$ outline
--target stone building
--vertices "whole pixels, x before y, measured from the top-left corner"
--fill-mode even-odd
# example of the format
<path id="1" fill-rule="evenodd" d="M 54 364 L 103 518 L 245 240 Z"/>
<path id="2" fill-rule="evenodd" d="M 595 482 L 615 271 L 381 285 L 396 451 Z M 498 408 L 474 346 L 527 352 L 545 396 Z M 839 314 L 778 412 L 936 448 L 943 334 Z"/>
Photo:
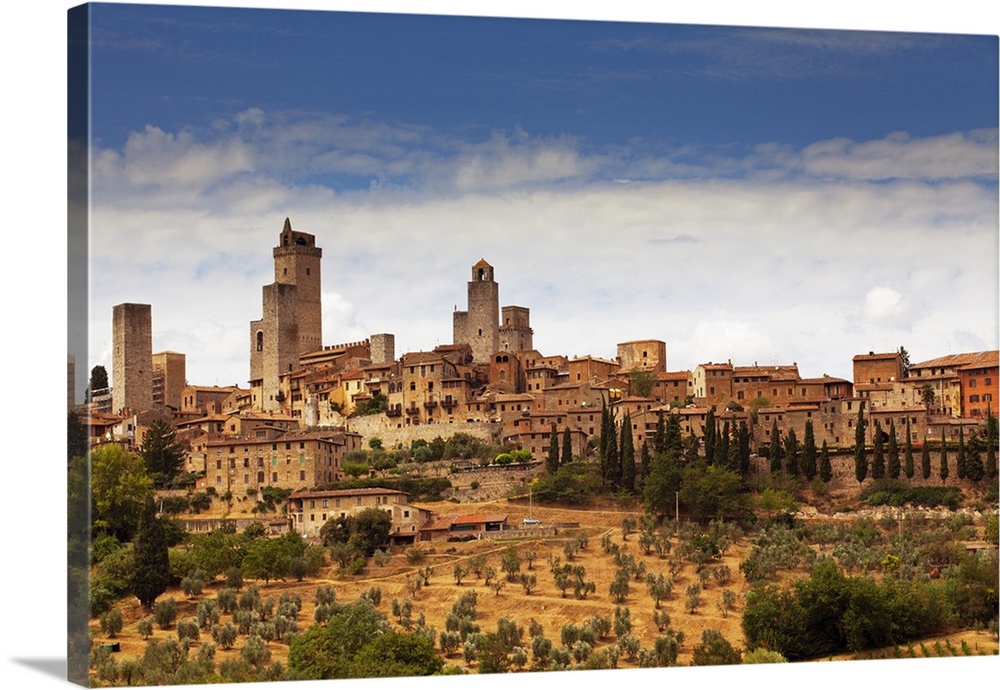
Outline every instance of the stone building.
<path id="1" fill-rule="evenodd" d="M 250 383 L 255 395 L 254 409 L 273 410 L 279 409 L 284 397 L 280 391 L 280 375 L 298 369 L 300 354 L 322 350 L 322 320 L 320 268 L 322 249 L 316 246 L 314 235 L 292 230 L 290 220 L 286 218 L 277 246 L 272 249 L 274 264 L 274 282 L 262 288 L 262 318 L 250 323 Z"/>
<path id="2" fill-rule="evenodd" d="M 145 304 L 124 303 L 113 306 L 113 355 L 112 378 L 112 411 L 117 414 L 124 410 L 141 411 L 150 409 L 153 403 L 152 392 L 153 369 L 152 362 L 152 332 L 151 305 Z"/>
<path id="3" fill-rule="evenodd" d="M 182 353 L 166 351 L 152 354 L 152 404 L 167 407 L 179 411 L 182 407 L 183 392 L 187 385 L 186 374 L 186 356 Z"/>
<path id="4" fill-rule="evenodd" d="M 530 314 L 528 308 L 517 306 L 504 306 L 502 310 L 502 324 L 499 330 L 499 351 L 515 353 L 533 349 L 533 332 L 530 326 Z"/>
<path id="5" fill-rule="evenodd" d="M 532 333 L 529 309 L 516 306 L 503 307 L 503 323 L 501 327 L 501 311 L 499 305 L 499 287 L 494 278 L 494 269 L 484 258 L 472 266 L 471 277 L 467 287 L 467 310 L 453 312 L 453 344 L 467 344 L 471 347 L 473 362 L 487 364 L 491 356 L 499 351 L 516 352 L 532 349 Z"/>
<path id="6" fill-rule="evenodd" d="M 655 373 L 666 372 L 666 344 L 659 340 L 638 340 L 617 344 L 617 358 L 621 369 L 626 372 L 637 370 Z"/>
<path id="7" fill-rule="evenodd" d="M 883 353 L 876 353 L 871 351 L 866 355 L 856 355 L 853 359 L 853 369 L 854 385 L 867 384 L 888 383 L 901 379 L 904 374 L 903 356 L 899 352 Z"/>
<path id="8" fill-rule="evenodd" d="M 985 418 L 987 407 L 997 416 L 998 374 L 998 350 L 984 352 L 951 354 L 910 365 L 908 378 L 916 383 L 922 392 L 927 389 L 929 402 L 928 410 L 931 414 L 958 417 L 974 417 Z"/>
<path id="9" fill-rule="evenodd" d="M 382 488 L 362 488 L 358 489 L 319 491 L 299 491 L 288 496 L 287 509 L 292 529 L 308 539 L 318 537 L 323 526 L 328 520 L 349 516 L 369 508 L 373 508 L 387 512 L 393 520 L 389 540 L 391 545 L 411 544 L 418 540 L 420 528 L 431 519 L 431 511 L 413 506 L 408 503 L 409 495 L 401 491 Z"/>
<path id="10" fill-rule="evenodd" d="M 264 424 L 237 436 L 217 437 L 205 443 L 205 468 L 204 489 L 211 485 L 220 495 L 230 490 L 235 495 L 245 495 L 248 489 L 259 490 L 267 486 L 298 490 L 322 487 L 343 479 L 342 469 L 344 456 L 352 451 L 361 449 L 361 436 L 347 431 L 291 431 Z"/>

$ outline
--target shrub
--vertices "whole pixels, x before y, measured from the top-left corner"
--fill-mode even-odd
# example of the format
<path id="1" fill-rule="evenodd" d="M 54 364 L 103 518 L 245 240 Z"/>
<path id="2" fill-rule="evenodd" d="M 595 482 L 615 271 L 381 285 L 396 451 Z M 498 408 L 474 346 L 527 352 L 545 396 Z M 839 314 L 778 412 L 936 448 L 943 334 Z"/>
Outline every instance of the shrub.
<path id="1" fill-rule="evenodd" d="M 161 629 L 166 630 L 173 624 L 176 619 L 177 613 L 177 608 L 175 600 L 171 597 L 155 603 L 153 609 L 153 616 L 156 623 Z"/>
<path id="2" fill-rule="evenodd" d="M 112 608 L 100 616 L 100 624 L 102 632 L 112 638 L 116 637 L 123 627 L 123 618 L 121 613 L 117 608 Z"/>

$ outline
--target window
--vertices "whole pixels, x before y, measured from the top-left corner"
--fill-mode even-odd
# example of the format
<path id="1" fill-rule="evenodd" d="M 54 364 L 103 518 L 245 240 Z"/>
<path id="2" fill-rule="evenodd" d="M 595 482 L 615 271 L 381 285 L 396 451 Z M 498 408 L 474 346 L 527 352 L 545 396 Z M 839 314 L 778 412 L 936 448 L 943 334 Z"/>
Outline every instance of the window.
<path id="1" fill-rule="evenodd" d="M 304 481 L 305 479 L 305 471 L 300 471 L 299 475 L 299 479 L 300 481 Z"/>

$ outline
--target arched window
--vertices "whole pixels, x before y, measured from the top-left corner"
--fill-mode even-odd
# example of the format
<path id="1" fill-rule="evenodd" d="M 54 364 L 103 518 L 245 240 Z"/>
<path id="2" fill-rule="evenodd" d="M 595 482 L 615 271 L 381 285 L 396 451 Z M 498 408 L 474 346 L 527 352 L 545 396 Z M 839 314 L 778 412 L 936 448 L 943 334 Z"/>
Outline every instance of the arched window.
<path id="1" fill-rule="evenodd" d="M 263 331 L 257 331 L 256 336 L 256 349 L 259 353 L 263 351 L 264 336 Z"/>

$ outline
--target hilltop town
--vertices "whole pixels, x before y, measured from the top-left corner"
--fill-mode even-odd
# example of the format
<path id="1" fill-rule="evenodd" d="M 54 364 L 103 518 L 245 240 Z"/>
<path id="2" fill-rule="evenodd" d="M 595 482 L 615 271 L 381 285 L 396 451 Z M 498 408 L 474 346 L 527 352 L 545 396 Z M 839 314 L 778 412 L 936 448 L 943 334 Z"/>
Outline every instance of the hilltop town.
<path id="1" fill-rule="evenodd" d="M 91 685 L 144 684 L 776 662 L 880 654 L 943 655 L 967 655 L 996 654 L 996 484 L 998 352 L 950 353 L 914 363 L 905 350 L 853 354 L 853 380 L 801 374 L 797 366 L 704 362 L 689 370 L 670 370 L 664 340 L 618 342 L 615 360 L 538 352 L 527 306 L 501 306 L 493 267 L 484 258 L 470 266 L 467 309 L 453 312 L 453 343 L 398 355 L 390 332 L 335 346 L 322 344 L 321 247 L 286 220 L 273 250 L 274 282 L 262 287 L 261 316 L 248 325 L 248 387 L 187 385 L 183 352 L 153 352 L 153 305 L 124 303 L 113 306 L 113 377 L 94 367 L 85 405 L 70 405 L 71 581 L 90 585 L 69 600 L 80 625 L 69 645 L 88 657 Z M 802 628 L 798 606 L 839 625 Z M 772 585 L 785 576 L 803 582 L 781 591 Z M 348 650 L 349 663 L 330 657 L 331 645 Z M 829 596 L 808 597 L 808 587 L 829 588 Z M 390 596 L 392 618 L 378 608 Z M 400 654 L 387 666 L 372 661 Z"/>
<path id="2" fill-rule="evenodd" d="M 897 442 L 952 441 L 981 434 L 988 415 L 994 413 L 1000 379 L 997 351 L 941 354 L 913 364 L 905 350 L 853 354 L 853 381 L 800 370 L 796 363 L 762 366 L 756 363 L 704 362 L 691 371 L 669 369 L 666 342 L 654 338 L 618 343 L 615 360 L 533 350 L 529 307 L 501 305 L 493 267 L 484 258 L 470 266 L 467 309 L 453 313 L 453 343 L 397 355 L 392 333 L 373 334 L 364 341 L 327 345 L 322 342 L 321 250 L 312 234 L 294 230 L 287 218 L 273 250 L 274 282 L 262 287 L 261 317 L 250 322 L 248 332 L 249 386 L 243 387 L 187 385 L 184 353 L 153 351 L 153 305 L 122 303 L 113 308 L 114 361 L 110 387 L 90 391 L 85 411 L 92 445 L 115 441 L 137 449 L 153 420 L 167 418 L 185 449 L 185 472 L 199 476 L 197 488 L 242 494 L 272 486 L 297 491 L 326 488 L 345 478 L 344 459 L 374 438 L 385 448 L 409 447 L 414 441 L 465 433 L 528 452 L 533 462 L 545 460 L 553 426 L 568 439 L 574 456 L 585 456 L 599 429 L 604 407 L 632 421 L 634 449 L 651 446 L 659 417 L 675 414 L 684 435 L 701 435 L 709 415 L 736 428 L 746 423 L 753 452 L 772 443 L 772 435 L 805 437 L 808 424 L 817 444 L 835 450 L 855 447 L 858 410 L 864 410 L 866 442 L 893 427 Z"/>

